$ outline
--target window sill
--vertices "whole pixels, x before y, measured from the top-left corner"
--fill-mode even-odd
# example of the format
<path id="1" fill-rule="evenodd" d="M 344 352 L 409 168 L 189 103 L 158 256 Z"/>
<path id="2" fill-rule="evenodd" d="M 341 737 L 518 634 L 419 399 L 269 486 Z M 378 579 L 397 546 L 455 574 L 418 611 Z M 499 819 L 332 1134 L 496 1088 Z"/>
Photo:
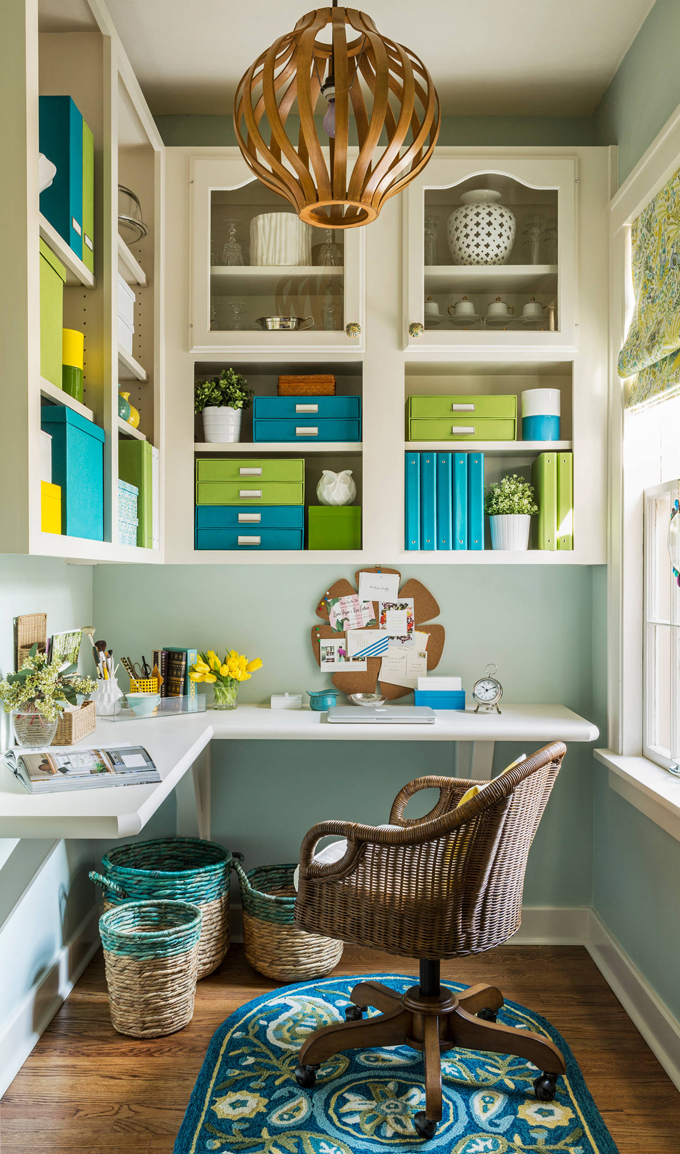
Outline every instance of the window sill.
<path id="1" fill-rule="evenodd" d="M 609 769 L 609 786 L 638 810 L 680 842 L 680 779 L 643 756 L 618 755 L 607 749 L 595 749 L 594 753 L 596 758 Z"/>

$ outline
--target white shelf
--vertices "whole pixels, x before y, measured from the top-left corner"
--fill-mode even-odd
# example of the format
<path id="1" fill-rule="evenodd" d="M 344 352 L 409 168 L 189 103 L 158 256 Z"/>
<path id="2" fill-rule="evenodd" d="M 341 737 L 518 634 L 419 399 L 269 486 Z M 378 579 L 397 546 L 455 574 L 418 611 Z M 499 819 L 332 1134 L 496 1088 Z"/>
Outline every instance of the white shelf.
<path id="1" fill-rule="evenodd" d="M 213 295 L 231 296 L 237 294 L 252 296 L 258 296 L 276 292 L 284 281 L 297 281 L 308 278 L 338 281 L 341 286 L 344 273 L 344 266 L 219 266 L 211 266 L 210 272 L 211 290 Z"/>
<path id="2" fill-rule="evenodd" d="M 118 348 L 118 377 L 119 381 L 135 379 L 144 382 L 148 381 L 147 374 L 145 370 L 136 359 L 119 345 Z"/>
<path id="3" fill-rule="evenodd" d="M 70 408 L 86 419 L 94 422 L 94 415 L 93 411 L 41 376 L 40 381 L 40 389 L 41 395 L 51 400 Z"/>
<path id="4" fill-rule="evenodd" d="M 488 456 L 534 456 L 543 452 L 571 452 L 573 447 L 573 441 L 552 441 L 548 442 L 532 441 L 499 442 L 467 441 L 451 441 L 428 442 L 422 441 L 409 441 L 404 444 L 405 451 L 444 452 L 460 451 L 463 447 L 470 451 L 483 453 Z"/>
<path id="5" fill-rule="evenodd" d="M 532 293 L 555 289 L 558 270 L 558 265 L 493 265 L 483 266 L 436 265 L 424 267 L 425 294 L 435 294 L 451 292 L 484 293 L 488 294 L 501 293 Z"/>
<path id="6" fill-rule="evenodd" d="M 282 452 L 298 454 L 301 448 L 306 453 L 354 453 L 358 454 L 362 452 L 362 442 L 317 442 L 309 443 L 302 439 L 298 442 L 259 442 L 255 443 L 241 442 L 217 443 L 194 443 L 194 451 L 204 453 L 242 453 L 252 455 L 257 455 L 261 453 Z"/>
<path id="7" fill-rule="evenodd" d="M 95 276 L 76 255 L 67 243 L 41 213 L 39 219 L 39 228 L 40 236 L 64 265 L 67 271 L 66 280 L 66 285 L 75 285 L 80 284 L 89 288 L 94 288 L 96 283 Z"/>
<path id="8" fill-rule="evenodd" d="M 118 271 L 128 285 L 138 285 L 144 287 L 147 285 L 147 279 L 144 271 L 121 236 L 118 234 Z"/>
<path id="9" fill-rule="evenodd" d="M 142 433 L 139 429 L 135 428 L 126 421 L 119 417 L 117 418 L 119 434 L 126 436 L 142 441 L 147 441 L 146 435 Z"/>

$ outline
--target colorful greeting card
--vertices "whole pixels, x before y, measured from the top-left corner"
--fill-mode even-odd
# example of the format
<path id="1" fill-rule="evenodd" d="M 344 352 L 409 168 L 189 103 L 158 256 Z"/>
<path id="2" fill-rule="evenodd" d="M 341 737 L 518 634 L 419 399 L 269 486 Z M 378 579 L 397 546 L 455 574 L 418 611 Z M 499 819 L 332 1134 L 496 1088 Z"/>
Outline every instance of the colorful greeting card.
<path id="1" fill-rule="evenodd" d="M 328 599 L 329 621 L 332 629 L 336 632 L 343 632 L 347 629 L 360 629 L 370 626 L 375 626 L 376 622 L 372 603 L 368 601 L 362 601 L 356 593 L 344 597 Z"/>
<path id="2" fill-rule="evenodd" d="M 348 653 L 351 658 L 365 658 L 371 656 L 378 656 L 387 651 L 389 643 L 389 637 L 385 632 L 374 628 L 354 631 L 348 630 L 346 634 L 347 638 Z"/>
<path id="3" fill-rule="evenodd" d="M 406 598 L 399 601 L 391 602 L 384 601 L 379 603 L 379 628 L 387 633 L 390 640 L 405 645 L 409 645 L 414 631 L 414 602 L 412 598 Z"/>
<path id="4" fill-rule="evenodd" d="M 320 667 L 323 671 L 336 672 L 365 672 L 367 667 L 366 660 L 357 660 L 349 657 L 346 638 L 340 639 L 320 639 L 319 646 Z"/>

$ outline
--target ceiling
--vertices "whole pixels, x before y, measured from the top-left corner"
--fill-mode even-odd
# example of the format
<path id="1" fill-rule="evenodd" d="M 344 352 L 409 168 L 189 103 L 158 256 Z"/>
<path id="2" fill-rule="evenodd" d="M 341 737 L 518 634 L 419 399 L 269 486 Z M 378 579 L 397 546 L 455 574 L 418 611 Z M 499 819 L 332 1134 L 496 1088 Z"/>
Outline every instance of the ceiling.
<path id="1" fill-rule="evenodd" d="M 433 76 L 445 113 L 455 115 L 588 115 L 593 111 L 651 7 L 653 0 L 484 0 L 430 0 L 421 6 L 410 0 L 367 0 L 365 8 L 383 34 L 408 46 L 422 57 Z M 275 38 L 292 29 L 300 16 L 310 9 L 300 0 L 259 0 L 243 5 L 230 0 L 106 0 L 132 64 L 154 114 L 230 114 L 235 85 L 250 64 Z"/>

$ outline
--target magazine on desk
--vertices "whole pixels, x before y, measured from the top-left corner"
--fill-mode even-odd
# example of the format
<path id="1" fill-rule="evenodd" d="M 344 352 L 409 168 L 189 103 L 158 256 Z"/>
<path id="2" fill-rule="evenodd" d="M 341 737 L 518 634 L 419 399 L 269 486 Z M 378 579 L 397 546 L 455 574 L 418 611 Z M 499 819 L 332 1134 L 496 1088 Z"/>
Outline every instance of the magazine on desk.
<path id="1" fill-rule="evenodd" d="M 11 749 L 2 757 L 6 765 L 29 792 L 36 794 L 105 787 L 158 783 L 161 778 L 153 760 L 142 746 L 120 745 L 115 747 L 83 748 L 79 746 L 46 747 L 41 749 Z"/>

